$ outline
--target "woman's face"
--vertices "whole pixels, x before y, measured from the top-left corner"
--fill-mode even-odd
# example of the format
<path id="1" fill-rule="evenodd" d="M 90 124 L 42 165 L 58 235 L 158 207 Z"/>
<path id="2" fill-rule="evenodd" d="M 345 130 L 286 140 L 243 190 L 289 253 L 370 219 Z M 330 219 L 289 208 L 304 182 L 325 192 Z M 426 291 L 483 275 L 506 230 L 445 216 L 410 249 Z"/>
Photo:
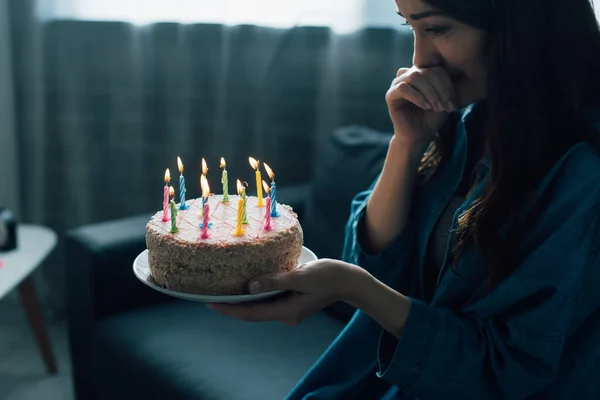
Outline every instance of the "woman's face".
<path id="1" fill-rule="evenodd" d="M 421 68 L 444 67 L 450 74 L 456 87 L 458 100 L 461 107 L 483 99 L 487 98 L 486 69 L 484 65 L 485 37 L 484 32 L 445 16 L 422 0 L 395 0 L 398 12 L 412 28 L 415 40 L 413 62 L 414 66 Z"/>

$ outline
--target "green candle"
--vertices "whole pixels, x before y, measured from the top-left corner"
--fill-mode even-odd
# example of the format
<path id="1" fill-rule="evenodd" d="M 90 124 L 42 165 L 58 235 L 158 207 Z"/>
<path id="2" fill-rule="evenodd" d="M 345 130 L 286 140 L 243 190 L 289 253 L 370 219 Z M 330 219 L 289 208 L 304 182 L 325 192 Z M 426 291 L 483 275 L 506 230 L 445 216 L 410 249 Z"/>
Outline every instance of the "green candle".
<path id="1" fill-rule="evenodd" d="M 221 183 L 222 181 L 223 191 L 223 196 L 222 200 L 223 202 L 227 202 L 229 201 L 228 188 L 228 174 L 226 168 L 226 164 L 224 159 L 222 156 L 221 161 L 221 168 L 223 169 Z"/>
<path id="2" fill-rule="evenodd" d="M 171 226 L 170 233 L 175 233 L 179 231 L 176 225 L 176 221 L 178 214 L 178 210 L 176 205 L 173 199 L 172 198 L 169 204 L 171 217 Z M 174 196 L 174 190 L 171 186 L 170 191 L 171 196 Z"/>
<path id="3" fill-rule="evenodd" d="M 246 209 L 247 199 L 246 195 L 245 186 L 242 190 L 242 194 L 241 194 L 243 201 L 243 206 L 242 223 L 244 224 L 248 224 Z"/>

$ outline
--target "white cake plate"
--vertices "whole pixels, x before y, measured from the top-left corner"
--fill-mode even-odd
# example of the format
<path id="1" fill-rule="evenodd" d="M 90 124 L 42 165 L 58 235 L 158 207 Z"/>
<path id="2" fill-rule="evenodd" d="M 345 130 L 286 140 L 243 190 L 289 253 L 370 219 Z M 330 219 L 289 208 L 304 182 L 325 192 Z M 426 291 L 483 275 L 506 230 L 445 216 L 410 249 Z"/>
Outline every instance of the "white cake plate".
<path id="1" fill-rule="evenodd" d="M 143 283 L 155 290 L 174 297 L 186 300 L 209 303 L 236 303 L 254 301 L 272 297 L 285 291 L 282 290 L 271 291 L 257 294 L 231 295 L 227 296 L 203 295 L 191 294 L 167 289 L 157 284 L 151 275 L 148 262 L 148 250 L 145 250 L 137 256 L 133 264 L 133 271 L 136 277 Z M 318 259 L 312 251 L 303 246 L 301 254 L 298 262 L 298 266 Z"/>

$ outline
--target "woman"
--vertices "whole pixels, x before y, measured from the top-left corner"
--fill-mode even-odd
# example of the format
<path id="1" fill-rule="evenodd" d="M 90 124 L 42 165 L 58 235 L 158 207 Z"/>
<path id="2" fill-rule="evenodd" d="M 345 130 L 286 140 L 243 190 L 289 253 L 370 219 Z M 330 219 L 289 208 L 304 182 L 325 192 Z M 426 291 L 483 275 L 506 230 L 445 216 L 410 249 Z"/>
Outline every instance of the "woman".
<path id="1" fill-rule="evenodd" d="M 360 309 L 340 335 L 288 397 L 292 399 L 413 398 L 427 399 L 494 398 L 600 399 L 600 159 L 598 141 L 600 126 L 600 32 L 589 0 L 396 0 L 397 11 L 415 31 L 414 67 L 400 69 L 386 96 L 394 131 L 383 170 L 372 188 L 355 199 L 346 233 L 344 261 L 320 260 L 288 273 L 264 277 L 249 285 L 252 292 L 285 289 L 293 294 L 271 302 L 236 305 L 213 304 L 209 306 L 229 316 L 253 321 L 278 320 L 293 324 L 341 299 Z"/>

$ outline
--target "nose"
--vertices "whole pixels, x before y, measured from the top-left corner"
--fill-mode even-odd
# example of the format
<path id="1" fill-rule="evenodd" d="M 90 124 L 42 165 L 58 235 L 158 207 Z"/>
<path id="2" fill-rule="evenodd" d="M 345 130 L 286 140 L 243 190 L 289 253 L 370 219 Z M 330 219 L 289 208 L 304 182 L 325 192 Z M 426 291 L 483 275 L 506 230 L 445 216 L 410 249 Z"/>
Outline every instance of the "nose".
<path id="1" fill-rule="evenodd" d="M 443 60 L 441 55 L 432 41 L 415 33 L 414 42 L 413 65 L 419 68 L 429 68 L 441 65 Z"/>

